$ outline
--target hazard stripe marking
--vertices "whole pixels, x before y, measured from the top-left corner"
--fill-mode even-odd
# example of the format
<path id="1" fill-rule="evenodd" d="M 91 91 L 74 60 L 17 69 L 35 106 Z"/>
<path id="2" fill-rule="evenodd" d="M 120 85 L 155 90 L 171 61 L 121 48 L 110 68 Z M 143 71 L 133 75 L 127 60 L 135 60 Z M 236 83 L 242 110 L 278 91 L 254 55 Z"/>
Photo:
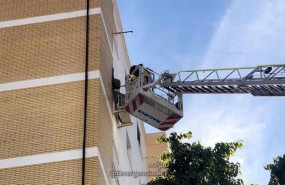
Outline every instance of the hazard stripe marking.
<path id="1" fill-rule="evenodd" d="M 136 100 L 133 100 L 132 103 L 133 111 L 134 113 L 137 109 L 137 107 Z"/>
<path id="2" fill-rule="evenodd" d="M 180 119 L 182 117 L 177 115 L 173 115 L 167 118 L 168 119 Z"/>
<path id="3" fill-rule="evenodd" d="M 126 111 L 130 113 L 131 113 L 130 110 L 129 104 L 127 107 L 126 105 Z"/>
<path id="4" fill-rule="evenodd" d="M 158 128 L 159 130 L 164 131 L 168 130 L 170 128 Z"/>
<path id="5" fill-rule="evenodd" d="M 139 95 L 139 102 L 141 106 L 144 102 L 143 99 L 143 96 L 141 95 Z"/>
<path id="6" fill-rule="evenodd" d="M 164 122 L 160 124 L 160 126 L 165 125 L 169 125 L 167 124 L 172 125 L 174 124 L 178 121 L 175 121 L 171 122 Z"/>

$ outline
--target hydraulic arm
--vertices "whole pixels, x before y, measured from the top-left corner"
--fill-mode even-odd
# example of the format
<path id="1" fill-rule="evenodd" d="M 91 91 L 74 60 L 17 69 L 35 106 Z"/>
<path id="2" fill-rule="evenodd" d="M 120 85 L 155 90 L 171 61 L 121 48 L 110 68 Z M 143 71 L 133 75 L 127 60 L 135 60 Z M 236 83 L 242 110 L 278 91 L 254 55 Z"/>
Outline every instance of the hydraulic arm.
<path id="1" fill-rule="evenodd" d="M 232 68 L 197 70 L 191 70 L 181 71 L 177 73 L 170 73 L 166 71 L 160 74 L 156 73 L 142 65 L 133 66 L 129 75 L 126 75 L 125 94 L 120 94 L 119 99 L 118 107 L 121 111 L 125 112 L 125 111 L 159 129 L 164 131 L 174 126 L 183 116 L 183 107 L 182 94 L 244 94 L 248 93 L 257 96 L 285 96 L 285 64 L 271 65 L 265 65 L 254 67 Z M 121 117 L 127 115 L 122 113 Z"/>
<path id="2" fill-rule="evenodd" d="M 173 74 L 165 73 L 161 75 L 159 85 L 164 88 L 172 92 L 186 94 L 232 94 L 249 93 L 255 96 L 285 96 L 285 64 L 278 65 L 266 65 L 254 67 L 234 68 L 217 69 L 197 70 L 181 71 L 177 73 Z"/>

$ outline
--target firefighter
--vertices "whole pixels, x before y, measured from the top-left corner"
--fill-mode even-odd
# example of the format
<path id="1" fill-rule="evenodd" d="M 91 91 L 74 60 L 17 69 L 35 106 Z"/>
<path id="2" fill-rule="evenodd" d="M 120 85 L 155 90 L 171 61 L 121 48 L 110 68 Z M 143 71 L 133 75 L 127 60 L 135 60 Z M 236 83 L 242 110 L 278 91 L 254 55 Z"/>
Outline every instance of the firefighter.
<path id="1" fill-rule="evenodd" d="M 140 65 L 135 65 L 131 66 L 130 71 L 130 79 L 131 81 L 135 81 L 139 76 L 139 68 L 136 67 L 141 66 L 143 66 L 143 64 L 138 64 Z"/>
<path id="2" fill-rule="evenodd" d="M 118 96 L 120 93 L 120 89 L 121 85 L 119 84 L 121 84 L 119 79 L 114 78 L 112 83 L 112 87 L 114 100 L 115 103 L 118 103 Z"/>
<path id="3" fill-rule="evenodd" d="M 135 65 L 131 66 L 130 71 L 130 77 L 131 79 L 129 80 L 134 81 L 139 77 L 140 70 L 139 67 L 143 67 L 143 64 L 137 64 L 139 65 Z M 145 68 L 144 67 L 143 74 L 144 80 L 143 85 L 145 85 L 152 82 L 152 77 L 150 71 L 152 70 Z"/>
<path id="4" fill-rule="evenodd" d="M 118 103 L 118 97 L 120 93 L 121 83 L 122 82 L 118 79 L 114 78 L 114 69 L 112 69 L 112 84 L 113 96 L 115 104 Z"/>

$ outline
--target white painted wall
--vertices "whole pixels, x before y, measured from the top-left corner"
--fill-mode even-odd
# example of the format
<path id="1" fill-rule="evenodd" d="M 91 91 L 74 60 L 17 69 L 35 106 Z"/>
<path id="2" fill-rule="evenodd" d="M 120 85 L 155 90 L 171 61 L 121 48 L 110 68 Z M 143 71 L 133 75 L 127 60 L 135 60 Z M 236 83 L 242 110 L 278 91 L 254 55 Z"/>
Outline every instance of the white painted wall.
<path id="1" fill-rule="evenodd" d="M 145 132 L 143 122 L 134 117 L 131 116 L 132 126 L 124 127 L 119 129 L 114 125 L 113 133 L 114 147 L 114 164 L 117 171 L 138 172 L 146 172 L 146 153 Z M 125 43 L 123 35 L 114 35 L 114 41 L 116 38 L 118 46 L 116 48 L 113 43 L 113 61 L 114 73 L 114 77 L 121 80 L 121 85 L 125 84 L 125 75 L 128 74 L 130 66 L 129 63 L 129 59 L 125 47 Z M 133 176 L 120 176 L 118 178 L 120 185 L 135 185 L 146 184 L 147 180 L 147 176 L 141 176 L 136 178 Z M 118 15 L 115 9 L 115 18 L 116 28 L 117 32 L 122 31 Z M 131 149 L 129 155 L 127 149 L 127 134 L 130 140 Z M 141 143 L 140 146 L 137 137 L 137 127 L 139 127 L 141 139 Z M 125 93 L 124 89 L 121 87 L 121 93 Z M 113 184 L 116 184 L 115 179 Z M 114 5 L 116 4 L 114 1 Z M 113 7 L 116 8 L 116 6 Z"/>

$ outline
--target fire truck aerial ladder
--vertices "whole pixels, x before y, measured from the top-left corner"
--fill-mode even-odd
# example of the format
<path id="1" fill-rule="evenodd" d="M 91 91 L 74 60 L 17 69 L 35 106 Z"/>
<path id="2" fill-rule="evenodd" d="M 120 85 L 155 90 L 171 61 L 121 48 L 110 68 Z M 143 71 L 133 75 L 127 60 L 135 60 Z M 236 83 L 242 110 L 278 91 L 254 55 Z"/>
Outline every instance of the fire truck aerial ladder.
<path id="1" fill-rule="evenodd" d="M 169 71 L 165 71 L 159 74 L 141 65 L 136 66 L 131 68 L 130 74 L 126 76 L 124 88 L 125 88 L 125 94 L 118 94 L 117 113 L 121 113 L 122 119 L 121 118 L 122 124 L 129 122 L 126 118 L 126 112 L 163 131 L 165 131 L 174 126 L 183 116 L 183 103 L 182 98 L 183 94 L 251 94 L 254 96 L 285 96 L 285 64 L 272 64 L 253 67 L 231 68 L 216 69 L 194 70 L 179 71 L 178 73 L 170 73 Z"/>

